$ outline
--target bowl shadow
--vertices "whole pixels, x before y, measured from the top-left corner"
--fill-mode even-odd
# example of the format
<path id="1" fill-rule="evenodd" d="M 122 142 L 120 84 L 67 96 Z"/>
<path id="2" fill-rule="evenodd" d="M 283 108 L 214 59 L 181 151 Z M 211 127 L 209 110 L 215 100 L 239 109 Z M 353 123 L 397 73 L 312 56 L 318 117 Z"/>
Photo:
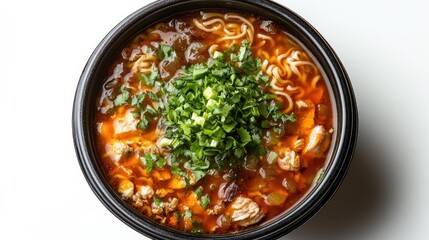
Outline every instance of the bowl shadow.
<path id="1" fill-rule="evenodd" d="M 389 182 L 388 174 L 381 169 L 386 169 L 381 166 L 380 159 L 389 158 L 387 149 L 382 149 L 382 144 L 377 137 L 372 135 L 370 129 L 361 127 L 357 144 L 356 151 L 347 175 L 337 192 L 321 211 L 303 225 L 288 235 L 282 238 L 283 240 L 290 239 L 363 239 L 359 235 L 374 228 L 378 220 L 384 217 L 391 207 L 388 194 Z"/>

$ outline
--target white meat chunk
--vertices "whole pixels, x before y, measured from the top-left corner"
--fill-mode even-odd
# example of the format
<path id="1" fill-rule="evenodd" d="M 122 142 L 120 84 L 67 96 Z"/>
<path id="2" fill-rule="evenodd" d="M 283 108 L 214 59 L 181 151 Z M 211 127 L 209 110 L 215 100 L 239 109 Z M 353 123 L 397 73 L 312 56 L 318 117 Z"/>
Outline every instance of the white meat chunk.
<path id="1" fill-rule="evenodd" d="M 303 150 L 303 154 L 313 157 L 321 157 L 328 147 L 330 142 L 330 138 L 329 135 L 322 125 L 316 125 L 311 131 L 308 137 L 307 144 Z"/>
<path id="2" fill-rule="evenodd" d="M 165 211 L 166 213 L 173 212 L 176 208 L 178 205 L 178 199 L 176 198 L 172 198 L 168 200 L 170 201 L 165 203 L 164 202 Z"/>
<path id="3" fill-rule="evenodd" d="M 280 168 L 287 171 L 298 171 L 300 167 L 300 159 L 299 157 L 294 150 L 287 149 L 287 150 L 283 152 L 284 156 L 284 157 L 279 158 L 278 161 L 277 161 Z"/>
<path id="4" fill-rule="evenodd" d="M 152 187 L 148 186 L 141 186 L 139 191 L 131 197 L 137 206 L 143 206 L 143 203 L 147 203 L 148 201 L 148 199 L 152 198 L 154 194 Z"/>
<path id="5" fill-rule="evenodd" d="M 261 220 L 264 216 L 264 214 L 260 209 L 257 203 L 252 200 L 249 198 L 240 196 L 230 205 L 233 210 L 231 218 L 232 222 L 237 222 L 238 224 L 239 225 L 244 227 L 249 226 L 255 224 Z"/>
<path id="6" fill-rule="evenodd" d="M 153 189 L 151 188 L 153 187 L 147 186 L 141 186 L 140 189 L 140 194 L 143 199 L 148 199 L 152 197 L 154 193 Z"/>
<path id="7" fill-rule="evenodd" d="M 129 109 L 125 114 L 126 115 L 122 118 L 115 119 L 113 123 L 114 131 L 114 133 L 118 135 L 119 134 L 126 133 L 131 131 L 135 131 L 137 129 L 137 125 L 139 121 L 138 119 L 134 118 L 132 113 L 133 109 Z"/>
<path id="8" fill-rule="evenodd" d="M 120 141 L 114 140 L 112 141 L 106 145 L 106 152 L 110 157 L 115 164 L 119 164 L 118 163 L 122 156 L 128 152 L 132 151 L 132 148 L 130 147 L 125 143 Z"/>
<path id="9" fill-rule="evenodd" d="M 131 198 L 133 196 L 134 192 L 134 183 L 129 180 L 125 179 L 120 182 L 118 186 L 118 192 L 121 193 L 123 198 Z"/>

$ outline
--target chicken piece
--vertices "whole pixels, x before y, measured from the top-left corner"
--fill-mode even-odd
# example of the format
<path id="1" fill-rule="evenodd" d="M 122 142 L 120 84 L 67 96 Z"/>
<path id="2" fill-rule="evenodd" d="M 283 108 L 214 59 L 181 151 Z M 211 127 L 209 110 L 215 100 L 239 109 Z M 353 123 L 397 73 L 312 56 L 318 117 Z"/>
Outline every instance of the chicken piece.
<path id="1" fill-rule="evenodd" d="M 178 204 L 178 199 L 176 198 L 172 198 L 168 200 L 170 201 L 168 202 L 163 203 L 164 207 L 165 207 L 165 211 L 166 213 L 173 212 L 176 208 Z"/>
<path id="2" fill-rule="evenodd" d="M 117 140 L 112 140 L 111 142 L 106 144 L 106 155 L 109 156 L 112 161 L 117 165 L 122 156 L 134 150 L 125 143 Z"/>
<path id="3" fill-rule="evenodd" d="M 309 107 L 308 104 L 301 100 L 297 100 L 299 101 L 296 101 L 296 106 L 299 108 L 305 108 Z"/>
<path id="4" fill-rule="evenodd" d="M 175 192 L 173 191 L 175 190 L 162 188 L 157 190 L 156 191 L 156 195 L 161 198 L 165 197 L 167 194 Z"/>
<path id="5" fill-rule="evenodd" d="M 152 213 L 157 215 L 162 213 L 163 211 L 163 209 L 162 204 L 159 205 L 154 202 L 151 205 Z"/>
<path id="6" fill-rule="evenodd" d="M 125 179 L 121 181 L 118 186 L 118 192 L 121 193 L 123 198 L 131 198 L 133 196 L 134 192 L 134 183 L 129 180 Z"/>
<path id="7" fill-rule="evenodd" d="M 137 130 L 137 124 L 139 121 L 139 120 L 133 117 L 132 111 L 134 111 L 134 109 L 128 109 L 123 118 L 119 118 L 114 120 L 113 124 L 114 130 L 114 132 L 116 135 L 133 131 Z"/>
<path id="8" fill-rule="evenodd" d="M 257 203 L 250 199 L 250 198 L 240 196 L 230 205 L 233 210 L 231 217 L 232 222 L 237 222 L 238 224 L 239 225 L 244 227 L 249 226 L 255 224 L 261 220 L 264 216 L 264 214 L 260 209 Z"/>
<path id="9" fill-rule="evenodd" d="M 284 154 L 284 157 L 279 158 L 278 161 L 277 161 L 280 168 L 287 171 L 298 171 L 300 167 L 300 159 L 299 157 L 294 150 L 286 149 L 281 156 Z"/>
<path id="10" fill-rule="evenodd" d="M 323 126 L 319 125 L 316 125 L 312 130 L 309 135 L 307 139 L 307 144 L 304 149 L 303 152 L 306 156 L 315 157 L 321 157 L 325 151 L 326 151 L 329 146 L 330 142 L 330 138 L 328 133 L 326 131 Z"/>
<path id="11" fill-rule="evenodd" d="M 301 139 L 297 139 L 293 144 L 293 147 L 294 151 L 298 152 L 302 150 L 303 150 L 304 146 L 305 146 L 305 142 L 304 139 L 300 138 Z"/>
<path id="12" fill-rule="evenodd" d="M 135 203 L 136 206 L 142 206 L 143 204 L 148 202 L 148 199 L 152 198 L 154 193 L 152 187 L 148 186 L 141 186 L 139 191 L 134 194 L 132 198 Z"/>

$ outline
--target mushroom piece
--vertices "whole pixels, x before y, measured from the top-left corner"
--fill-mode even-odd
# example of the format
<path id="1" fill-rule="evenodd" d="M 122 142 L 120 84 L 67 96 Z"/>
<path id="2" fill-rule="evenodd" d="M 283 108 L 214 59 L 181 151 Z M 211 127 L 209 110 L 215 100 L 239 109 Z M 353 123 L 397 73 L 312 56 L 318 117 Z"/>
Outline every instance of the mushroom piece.
<path id="1" fill-rule="evenodd" d="M 219 185 L 218 195 L 219 199 L 225 202 L 231 202 L 234 198 L 238 192 L 239 189 L 237 184 L 234 182 L 224 182 Z"/>
<path id="2" fill-rule="evenodd" d="M 233 210 L 231 217 L 231 221 L 233 222 L 237 222 L 238 224 L 239 225 L 244 227 L 252 225 L 258 223 L 264 216 L 264 214 L 260 209 L 257 203 L 250 199 L 250 198 L 240 196 L 230 205 Z"/>
<path id="3" fill-rule="evenodd" d="M 321 157 L 326 150 L 329 146 L 330 140 L 329 135 L 322 125 L 316 125 L 311 131 L 308 137 L 307 144 L 303 150 L 303 154 L 313 157 Z"/>
<path id="4" fill-rule="evenodd" d="M 279 158 L 278 161 L 277 161 L 280 168 L 287 171 L 298 171 L 300 167 L 300 159 L 299 157 L 294 150 L 287 149 L 287 150 L 283 152 L 284 156 L 284 157 Z"/>

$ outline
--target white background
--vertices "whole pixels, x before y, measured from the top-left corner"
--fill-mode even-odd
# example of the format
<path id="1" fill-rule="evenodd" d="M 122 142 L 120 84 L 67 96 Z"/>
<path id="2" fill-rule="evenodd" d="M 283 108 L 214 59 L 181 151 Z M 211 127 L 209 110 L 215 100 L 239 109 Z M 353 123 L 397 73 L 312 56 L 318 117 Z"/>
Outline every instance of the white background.
<path id="1" fill-rule="evenodd" d="M 89 188 L 79 168 L 72 141 L 71 116 L 74 93 L 81 72 L 91 53 L 108 31 L 129 14 L 146 4 L 144 0 L 114 1 L 25 1 L 16 0 L 0 2 L 0 234 L 0 239 L 142 239 L 142 236 L 118 220 L 102 205 Z M 427 1 L 363 0 L 356 1 L 333 0 L 279 0 L 309 21 L 328 41 L 344 63 L 353 84 L 359 108 L 360 128 L 358 143 L 353 163 L 341 188 L 325 208 L 305 224 L 283 239 L 429 239 L 429 109 L 429 14 Z"/>

